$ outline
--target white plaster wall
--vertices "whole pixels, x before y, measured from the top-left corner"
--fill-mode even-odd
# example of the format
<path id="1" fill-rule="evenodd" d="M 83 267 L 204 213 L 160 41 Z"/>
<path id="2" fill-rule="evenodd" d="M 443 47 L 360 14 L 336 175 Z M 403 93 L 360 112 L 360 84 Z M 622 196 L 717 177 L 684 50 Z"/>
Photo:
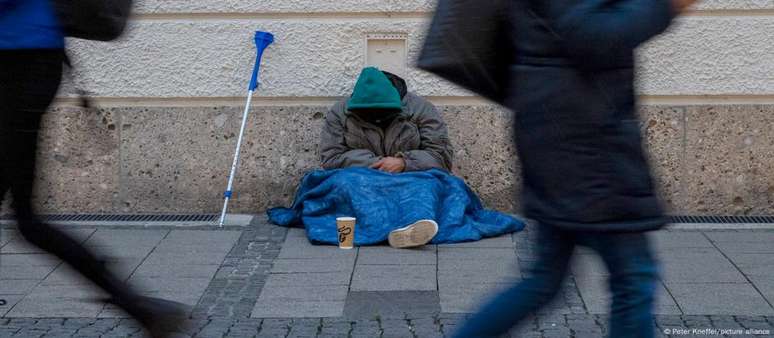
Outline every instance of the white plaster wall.
<path id="1" fill-rule="evenodd" d="M 230 97 L 243 96 L 252 66 L 254 51 L 251 34 L 257 29 L 274 32 L 278 41 L 265 53 L 263 71 L 264 86 L 258 95 L 268 97 L 327 97 L 344 95 L 351 87 L 364 61 L 365 34 L 372 32 L 403 32 L 409 35 L 409 63 L 416 56 L 421 44 L 427 21 L 422 18 L 299 18 L 232 19 L 180 19 L 168 18 L 134 21 L 127 35 L 116 43 L 101 43 L 73 41 L 70 46 L 81 75 L 76 79 L 98 97 Z M 641 93 L 649 95 L 774 95 L 774 16 L 709 15 L 684 17 L 666 34 L 647 45 L 642 51 Z M 416 69 L 409 71 L 410 86 L 421 95 L 442 96 L 465 96 L 469 94 Z M 732 1 L 739 6 L 746 7 L 770 5 L 773 1 Z M 204 6 L 207 2 L 191 0 Z M 342 5 L 331 1 L 328 5 Z"/>
<path id="2" fill-rule="evenodd" d="M 138 0 L 136 7 L 138 13 L 185 13 L 189 12 L 198 13 L 260 12 L 267 13 L 297 13 L 320 12 L 405 12 L 428 11 L 433 10 L 436 1 L 430 0 L 283 0 L 254 0 L 250 1 L 232 0 Z M 698 5 L 697 9 L 774 9 L 774 0 L 705 0 Z"/>

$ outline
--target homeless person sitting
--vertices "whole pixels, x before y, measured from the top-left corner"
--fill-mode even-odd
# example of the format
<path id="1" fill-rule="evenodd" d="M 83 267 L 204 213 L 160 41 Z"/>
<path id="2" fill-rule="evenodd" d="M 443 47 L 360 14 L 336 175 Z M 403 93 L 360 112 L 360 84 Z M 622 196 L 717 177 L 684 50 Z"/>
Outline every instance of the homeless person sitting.
<path id="1" fill-rule="evenodd" d="M 356 216 L 355 245 L 375 244 L 386 241 L 394 248 L 420 247 L 428 243 L 448 243 L 470 241 L 516 231 L 522 229 L 524 224 L 510 216 L 484 209 L 478 197 L 458 178 L 450 174 L 453 153 L 446 126 L 440 115 L 430 102 L 407 90 L 406 82 L 396 75 L 371 67 L 363 69 L 350 97 L 335 104 L 326 115 L 321 137 L 320 151 L 323 170 L 310 173 L 304 178 L 292 208 L 276 208 L 268 211 L 270 221 L 279 225 L 304 224 L 310 241 L 331 244 L 337 244 L 335 218 L 339 216 Z"/>

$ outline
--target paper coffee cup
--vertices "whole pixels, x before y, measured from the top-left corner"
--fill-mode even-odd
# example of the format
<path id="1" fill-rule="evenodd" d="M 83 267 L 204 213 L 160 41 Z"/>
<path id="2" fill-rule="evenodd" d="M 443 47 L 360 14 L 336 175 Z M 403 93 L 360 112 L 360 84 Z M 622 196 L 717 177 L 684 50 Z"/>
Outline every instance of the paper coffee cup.
<path id="1" fill-rule="evenodd" d="M 354 246 L 354 240 L 355 230 L 356 218 L 350 217 L 339 217 L 336 219 L 337 225 L 337 229 L 339 245 L 340 249 L 352 249 Z"/>

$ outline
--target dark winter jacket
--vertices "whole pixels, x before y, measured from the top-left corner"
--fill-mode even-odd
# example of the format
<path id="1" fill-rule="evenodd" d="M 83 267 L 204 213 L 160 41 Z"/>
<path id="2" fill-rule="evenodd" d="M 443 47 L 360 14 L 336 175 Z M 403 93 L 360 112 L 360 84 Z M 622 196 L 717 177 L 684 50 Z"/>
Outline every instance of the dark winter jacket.
<path id="1" fill-rule="evenodd" d="M 659 228 L 664 224 L 661 205 L 655 193 L 649 167 L 642 146 L 639 123 L 635 110 L 634 77 L 634 48 L 668 28 L 673 16 L 670 0 L 525 0 L 513 1 L 511 42 L 515 52 L 510 72 L 509 98 L 506 103 L 515 113 L 515 138 L 523 170 L 523 202 L 525 215 L 545 224 L 573 230 L 596 231 L 641 231 Z"/>
<path id="2" fill-rule="evenodd" d="M 402 157 L 406 163 L 405 171 L 416 171 L 437 168 L 451 171 L 453 151 L 449 139 L 446 125 L 434 106 L 427 100 L 407 91 L 405 82 L 397 76 L 386 74 L 402 98 L 402 110 L 398 116 L 384 128 L 365 120 L 353 112 L 346 109 L 347 99 L 342 100 L 333 106 L 327 114 L 321 137 L 320 153 L 323 168 L 330 169 L 353 167 L 367 167 L 384 157 Z"/>

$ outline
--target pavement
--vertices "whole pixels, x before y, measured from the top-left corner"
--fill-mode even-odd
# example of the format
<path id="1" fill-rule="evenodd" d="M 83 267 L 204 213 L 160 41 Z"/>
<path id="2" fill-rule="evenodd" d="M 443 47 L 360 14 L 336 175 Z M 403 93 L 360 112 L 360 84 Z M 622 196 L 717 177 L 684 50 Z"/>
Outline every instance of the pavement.
<path id="1" fill-rule="evenodd" d="M 147 226 L 64 226 L 85 245 L 95 249 L 124 279 L 148 295 L 174 300 L 190 305 L 191 324 L 184 334 L 197 337 L 448 337 L 485 299 L 525 276 L 525 269 L 534 261 L 535 231 L 530 227 L 518 233 L 471 243 L 430 246 L 414 250 L 399 250 L 384 246 L 362 247 L 349 250 L 309 244 L 302 230 L 270 226 L 263 217 L 255 217 L 249 226 L 205 227 Z M 654 318 L 659 337 L 774 337 L 774 230 L 700 230 L 666 230 L 651 234 L 662 269 Z M 5 226 L 0 237 L 0 337 L 144 337 L 139 325 L 115 307 L 96 301 L 102 293 L 60 261 L 25 243 L 13 228 Z M 589 250 L 577 250 L 572 270 L 556 300 L 507 335 L 513 337 L 603 337 L 607 331 L 607 312 L 610 300 L 606 287 L 607 274 L 603 265 Z"/>

